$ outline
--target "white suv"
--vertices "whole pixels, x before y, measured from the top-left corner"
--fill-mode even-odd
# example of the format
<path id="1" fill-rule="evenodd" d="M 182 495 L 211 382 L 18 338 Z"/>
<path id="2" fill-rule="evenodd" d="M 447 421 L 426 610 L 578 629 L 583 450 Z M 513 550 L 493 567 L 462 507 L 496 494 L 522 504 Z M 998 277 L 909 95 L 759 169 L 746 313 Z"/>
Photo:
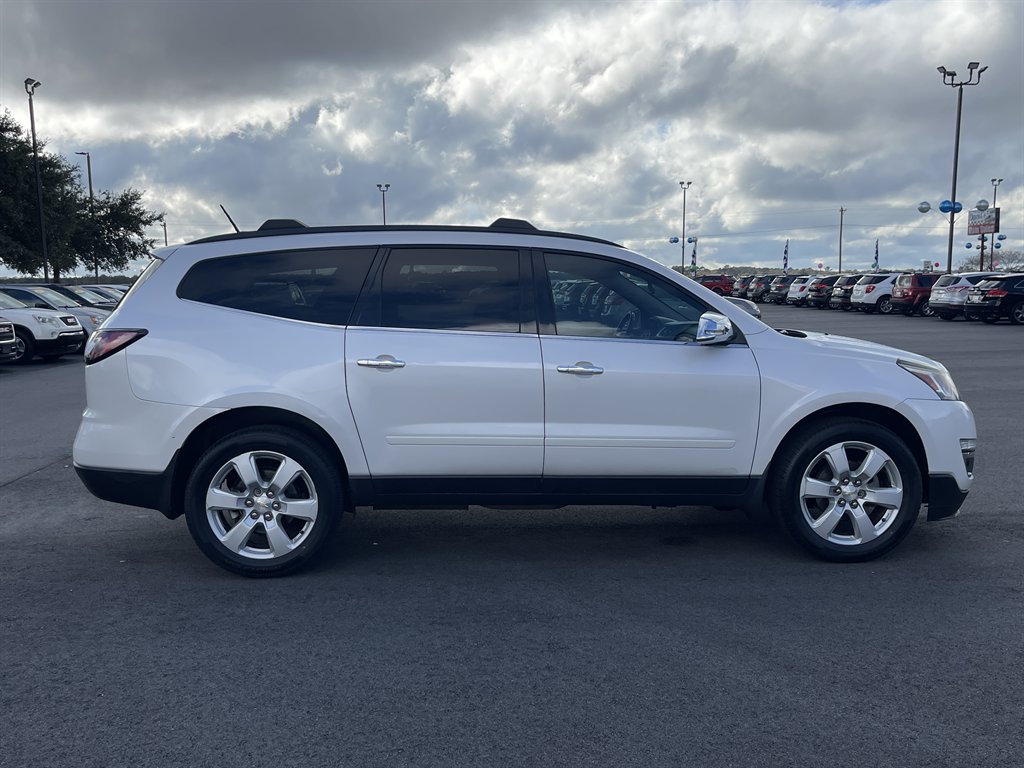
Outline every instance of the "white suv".
<path id="1" fill-rule="evenodd" d="M 184 514 L 191 534 L 206 556 L 229 570 L 256 577 L 293 571 L 321 550 L 343 511 L 359 506 L 394 508 L 546 504 L 707 505 L 771 510 L 801 545 L 822 558 L 844 561 L 876 558 L 903 540 L 926 502 L 929 520 L 955 515 L 971 486 L 976 433 L 973 416 L 942 365 L 925 357 L 854 339 L 770 328 L 724 299 L 672 270 L 608 241 L 535 229 L 524 221 L 500 219 L 489 227 L 379 227 L 307 228 L 292 220 L 271 220 L 257 231 L 215 237 L 157 251 L 152 263 L 86 348 L 87 405 L 74 445 L 74 465 L 85 483 L 99 498 L 161 510 L 169 519 Z M 600 302 L 554 301 L 555 290 L 578 285 L 622 298 L 622 311 L 609 315 Z"/>
<path id="2" fill-rule="evenodd" d="M 851 296 L 851 306 L 867 313 L 878 311 L 883 314 L 890 314 L 893 308 L 892 295 L 896 279 L 900 276 L 900 273 L 865 274 L 854 287 Z"/>
<path id="3" fill-rule="evenodd" d="M 37 355 L 47 359 L 54 359 L 78 350 L 84 345 L 85 333 L 77 318 L 73 315 L 52 310 L 32 307 L 0 291 L 0 316 L 12 322 L 15 339 L 13 357 L 9 358 L 14 364 L 27 364 Z"/>

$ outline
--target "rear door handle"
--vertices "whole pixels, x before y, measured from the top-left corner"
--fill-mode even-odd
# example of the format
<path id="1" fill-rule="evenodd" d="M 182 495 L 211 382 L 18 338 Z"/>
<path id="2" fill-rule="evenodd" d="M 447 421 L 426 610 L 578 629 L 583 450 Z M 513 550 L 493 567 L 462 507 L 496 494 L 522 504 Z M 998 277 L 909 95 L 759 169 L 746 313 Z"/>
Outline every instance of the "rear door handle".
<path id="1" fill-rule="evenodd" d="M 359 359 L 355 362 L 360 366 L 381 369 L 397 369 L 404 368 L 406 364 L 405 361 L 399 360 L 387 355 L 381 355 L 374 359 Z"/>
<path id="2" fill-rule="evenodd" d="M 575 365 L 567 366 L 558 366 L 557 371 L 561 373 L 589 376 L 598 375 L 604 372 L 603 368 L 598 367 L 587 361 L 579 361 Z"/>

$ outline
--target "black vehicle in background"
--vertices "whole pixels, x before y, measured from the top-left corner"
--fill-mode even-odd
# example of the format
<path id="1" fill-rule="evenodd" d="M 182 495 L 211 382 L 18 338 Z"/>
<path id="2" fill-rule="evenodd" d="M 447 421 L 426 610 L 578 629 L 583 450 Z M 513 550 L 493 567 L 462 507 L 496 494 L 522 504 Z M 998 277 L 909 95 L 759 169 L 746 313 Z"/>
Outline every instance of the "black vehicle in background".
<path id="1" fill-rule="evenodd" d="M 746 298 L 756 303 L 766 301 L 770 288 L 770 283 L 773 276 L 767 275 L 754 276 L 748 284 Z"/>
<path id="2" fill-rule="evenodd" d="M 754 277 L 750 275 L 743 275 L 745 276 L 740 276 L 735 279 L 731 293 L 732 296 L 738 298 L 746 298 L 746 294 L 749 284 Z"/>
<path id="3" fill-rule="evenodd" d="M 1013 325 L 1024 325 L 1024 272 L 990 278 L 969 289 L 965 310 L 988 324 L 993 324 L 1006 317 Z"/>
<path id="4" fill-rule="evenodd" d="M 843 275 L 834 283 L 830 297 L 828 306 L 834 309 L 838 308 L 848 312 L 852 309 L 851 300 L 852 291 L 857 282 L 865 275 L 861 274 L 854 274 L 852 275 Z"/>
<path id="5" fill-rule="evenodd" d="M 807 305 L 823 309 L 828 308 L 832 292 L 833 286 L 844 276 L 840 275 L 824 276 L 812 277 L 809 282 L 806 301 Z"/>
<path id="6" fill-rule="evenodd" d="M 790 286 L 796 278 L 796 276 L 781 275 L 774 278 L 771 282 L 768 294 L 765 300 L 773 302 L 777 304 L 785 304 Z"/>

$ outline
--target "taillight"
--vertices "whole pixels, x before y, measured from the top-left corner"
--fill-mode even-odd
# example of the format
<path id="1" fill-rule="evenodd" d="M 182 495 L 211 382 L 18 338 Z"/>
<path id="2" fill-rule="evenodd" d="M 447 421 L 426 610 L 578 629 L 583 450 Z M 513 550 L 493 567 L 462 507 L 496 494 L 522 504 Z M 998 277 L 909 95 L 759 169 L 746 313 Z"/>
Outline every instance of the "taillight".
<path id="1" fill-rule="evenodd" d="M 800 287 L 799 285 L 799 292 L 803 292 L 805 290 L 805 286 L 801 285 Z"/>
<path id="2" fill-rule="evenodd" d="M 1004 297 L 1008 295 L 1008 291 L 1003 289 L 991 289 L 986 292 L 986 298 L 1000 298 Z"/>
<path id="3" fill-rule="evenodd" d="M 865 293 L 872 293 L 876 286 L 874 285 L 867 285 L 865 289 Z"/>
<path id="4" fill-rule="evenodd" d="M 90 337 L 85 350 L 85 361 L 86 365 L 98 362 L 112 355 L 148 334 L 148 329 L 102 329 L 94 332 Z"/>

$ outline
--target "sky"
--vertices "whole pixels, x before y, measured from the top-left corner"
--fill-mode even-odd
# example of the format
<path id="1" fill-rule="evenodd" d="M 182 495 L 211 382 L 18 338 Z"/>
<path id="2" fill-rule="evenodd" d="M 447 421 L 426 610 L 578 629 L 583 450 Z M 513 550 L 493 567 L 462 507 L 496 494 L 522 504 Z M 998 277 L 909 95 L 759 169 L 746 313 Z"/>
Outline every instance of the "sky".
<path id="1" fill-rule="evenodd" d="M 780 267 L 787 239 L 791 267 L 839 267 L 840 231 L 844 271 L 870 266 L 877 239 L 882 267 L 919 267 L 924 259 L 947 264 L 948 221 L 936 212 L 918 213 L 920 201 L 937 205 L 951 196 L 957 89 L 943 84 L 939 64 L 966 76 L 970 60 L 988 67 L 978 85 L 964 87 L 957 196 L 966 209 L 993 196 L 992 177 L 1004 179 L 997 192 L 1006 249 L 1024 249 L 1024 3 L 1019 0 L 824 2 L 797 0 L 588 0 L 375 0 L 0 0 L 0 107 L 29 128 L 26 76 L 42 81 L 35 94 L 37 132 L 48 148 L 82 164 L 75 151 L 90 151 L 97 189 L 144 189 L 146 206 L 165 213 L 170 244 L 231 231 L 220 204 L 243 230 L 270 218 L 296 218 L 311 226 L 379 224 L 383 214 L 378 183 L 391 184 L 385 196 L 388 223 L 485 225 L 501 216 L 529 219 L 535 226 L 612 239 L 670 266 L 692 256 L 670 237 L 698 237 L 698 264 Z M 956 226 L 954 265 L 969 253 L 965 213 Z M 683 181 L 690 181 L 683 232 Z"/>

